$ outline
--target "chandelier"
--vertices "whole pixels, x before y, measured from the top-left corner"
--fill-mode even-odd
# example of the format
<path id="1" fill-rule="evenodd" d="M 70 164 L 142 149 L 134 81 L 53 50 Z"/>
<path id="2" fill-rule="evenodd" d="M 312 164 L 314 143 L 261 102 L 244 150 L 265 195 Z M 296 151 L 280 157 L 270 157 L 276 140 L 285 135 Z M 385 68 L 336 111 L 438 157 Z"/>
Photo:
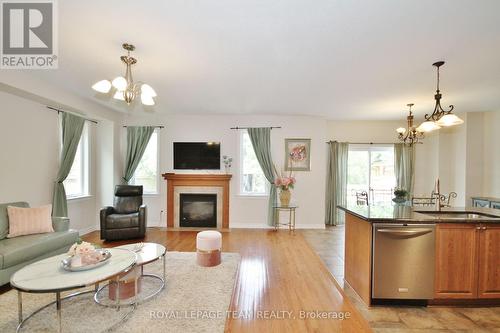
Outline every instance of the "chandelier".
<path id="1" fill-rule="evenodd" d="M 407 117 L 407 128 L 401 127 L 396 130 L 399 135 L 398 136 L 399 140 L 410 147 L 414 144 L 419 143 L 420 140 L 424 138 L 424 133 L 414 126 L 413 121 L 414 121 L 414 117 L 411 109 L 414 104 L 412 103 L 406 104 L 409 108 L 409 114 Z"/>
<path id="2" fill-rule="evenodd" d="M 135 50 L 135 46 L 131 44 L 125 43 L 121 46 L 127 51 L 127 55 L 121 56 L 120 59 L 126 66 L 125 76 L 119 76 L 112 80 L 102 80 L 94 84 L 92 88 L 98 92 L 108 94 L 113 87 L 115 90 L 113 97 L 115 99 L 125 101 L 129 105 L 134 101 L 136 97 L 140 95 L 141 100 L 141 104 L 150 106 L 155 104 L 154 98 L 157 94 L 150 85 L 142 82 L 134 82 L 132 75 L 132 65 L 137 64 L 137 59 L 130 56 L 130 52 Z"/>
<path id="3" fill-rule="evenodd" d="M 422 132 L 429 132 L 438 129 L 442 127 L 446 127 L 463 124 L 465 122 L 453 113 L 452 112 L 455 106 L 451 105 L 449 106 L 449 110 L 445 111 L 442 107 L 440 101 L 442 97 L 439 87 L 440 79 L 440 75 L 439 68 L 446 63 L 443 61 L 438 61 L 433 64 L 437 69 L 437 88 L 435 96 L 435 107 L 431 115 L 427 114 L 425 116 L 425 121 L 416 129 Z"/>

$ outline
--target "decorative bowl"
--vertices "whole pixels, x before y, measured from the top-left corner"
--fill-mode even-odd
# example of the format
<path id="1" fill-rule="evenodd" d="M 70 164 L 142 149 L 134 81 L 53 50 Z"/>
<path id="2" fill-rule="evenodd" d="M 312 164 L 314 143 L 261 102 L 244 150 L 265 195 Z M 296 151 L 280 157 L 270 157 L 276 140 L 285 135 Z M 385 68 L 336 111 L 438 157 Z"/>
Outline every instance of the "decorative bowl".
<path id="1" fill-rule="evenodd" d="M 72 256 L 70 256 L 62 260 L 61 263 L 63 269 L 69 271 L 84 271 L 96 268 L 101 266 L 107 263 L 111 257 L 111 253 L 107 250 L 103 249 L 97 249 L 96 251 L 100 253 L 102 259 L 96 263 L 92 264 L 73 267 L 71 264 L 72 260 Z"/>

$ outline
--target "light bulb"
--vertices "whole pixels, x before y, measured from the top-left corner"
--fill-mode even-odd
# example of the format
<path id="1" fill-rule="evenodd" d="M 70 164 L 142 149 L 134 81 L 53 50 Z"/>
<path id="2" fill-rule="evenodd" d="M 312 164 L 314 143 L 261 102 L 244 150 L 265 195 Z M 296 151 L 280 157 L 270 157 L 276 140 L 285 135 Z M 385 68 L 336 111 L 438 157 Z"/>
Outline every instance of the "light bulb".
<path id="1" fill-rule="evenodd" d="M 153 88 L 150 85 L 146 84 L 142 84 L 141 89 L 141 93 L 151 97 L 156 97 L 157 95 Z"/>
<path id="2" fill-rule="evenodd" d="M 417 131 L 420 132 L 424 133 L 425 132 L 430 132 L 436 130 L 440 128 L 440 126 L 433 121 L 424 121 L 417 129 Z"/>
<path id="3" fill-rule="evenodd" d="M 395 130 L 398 132 L 396 133 L 403 134 L 406 132 L 406 129 L 401 127 Z"/>
<path id="4" fill-rule="evenodd" d="M 116 92 L 113 97 L 115 99 L 124 101 L 125 99 L 124 100 L 124 95 L 123 91 L 116 91 Z"/>
<path id="5" fill-rule="evenodd" d="M 463 124 L 465 122 L 464 121 L 454 114 L 447 114 L 443 116 L 437 121 L 437 124 L 440 126 L 446 127 Z"/>
<path id="6" fill-rule="evenodd" d="M 108 80 L 101 80 L 93 85 L 92 88 L 97 91 L 101 93 L 108 93 L 110 90 L 112 86 L 111 82 Z"/>
<path id="7" fill-rule="evenodd" d="M 124 77 L 120 76 L 118 77 L 116 77 L 112 82 L 112 84 L 117 90 L 122 91 L 126 90 L 128 83 L 127 85 L 127 81 Z"/>
<path id="8" fill-rule="evenodd" d="M 145 94 L 141 94 L 141 100 L 142 104 L 149 106 L 151 106 L 155 104 L 155 103 L 152 97 Z"/>

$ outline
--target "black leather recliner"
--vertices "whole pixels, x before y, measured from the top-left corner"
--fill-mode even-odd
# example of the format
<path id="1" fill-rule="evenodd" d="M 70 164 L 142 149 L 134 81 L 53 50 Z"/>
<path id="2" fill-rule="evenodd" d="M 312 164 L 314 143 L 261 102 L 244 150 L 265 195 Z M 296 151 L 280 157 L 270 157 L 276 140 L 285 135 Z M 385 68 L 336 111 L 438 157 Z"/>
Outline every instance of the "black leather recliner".
<path id="1" fill-rule="evenodd" d="M 147 219 L 147 207 L 143 203 L 143 186 L 123 185 L 116 185 L 115 191 L 114 207 L 105 207 L 100 210 L 100 231 L 101 239 L 108 240 L 120 240 L 144 237 L 146 229 Z"/>

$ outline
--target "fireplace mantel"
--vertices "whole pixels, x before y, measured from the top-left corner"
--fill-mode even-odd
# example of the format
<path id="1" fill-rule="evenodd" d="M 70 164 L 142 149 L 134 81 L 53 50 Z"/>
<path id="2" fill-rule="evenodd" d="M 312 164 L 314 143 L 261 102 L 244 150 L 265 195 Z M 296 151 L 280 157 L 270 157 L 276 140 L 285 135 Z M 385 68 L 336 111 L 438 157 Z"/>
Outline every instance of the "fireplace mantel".
<path id="1" fill-rule="evenodd" d="M 167 227 L 172 228 L 174 227 L 174 188 L 177 186 L 189 186 L 212 187 L 222 187 L 223 191 L 223 196 L 222 201 L 223 205 L 222 224 L 222 228 L 229 228 L 229 200 L 230 190 L 229 185 L 232 175 L 222 174 L 184 174 L 166 173 L 161 175 L 167 182 L 167 210 L 166 214 L 167 220 Z"/>

